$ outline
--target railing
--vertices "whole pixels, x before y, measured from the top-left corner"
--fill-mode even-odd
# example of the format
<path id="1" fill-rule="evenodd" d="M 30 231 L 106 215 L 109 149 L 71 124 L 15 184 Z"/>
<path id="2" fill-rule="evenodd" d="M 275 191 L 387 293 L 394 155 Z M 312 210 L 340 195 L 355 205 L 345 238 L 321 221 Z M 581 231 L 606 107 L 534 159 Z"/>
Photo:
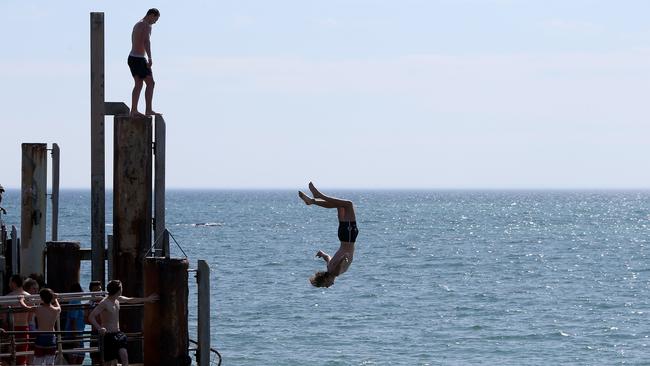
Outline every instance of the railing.
<path id="1" fill-rule="evenodd" d="M 210 365 L 214 365 L 221 366 L 222 358 L 221 354 L 215 349 L 211 347 L 210 350 Z M 199 343 L 198 342 L 191 339 L 188 341 L 198 347 Z M 197 352 L 199 348 L 194 348 L 196 349 L 191 349 L 191 351 Z"/>
<path id="2" fill-rule="evenodd" d="M 107 294 L 106 292 L 102 291 L 96 292 L 65 293 L 57 293 L 57 299 L 62 302 L 66 301 L 75 300 L 81 301 L 96 300 L 104 298 Z M 26 304 L 39 304 L 41 301 L 40 295 L 36 294 L 34 295 L 12 295 L 0 296 L 0 306 L 16 305 L 19 299 L 23 298 Z M 69 304 L 61 304 L 63 307 L 70 306 Z M 19 311 L 19 308 L 14 308 L 13 311 Z M 6 311 L 10 309 L 2 309 L 1 311 Z"/>
<path id="3" fill-rule="evenodd" d="M 12 359 L 11 364 L 15 364 L 16 357 L 33 355 L 34 351 L 27 350 L 18 352 L 19 346 L 34 345 L 35 335 L 44 334 L 52 334 L 56 335 L 57 354 L 87 353 L 92 354 L 100 353 L 100 358 L 103 362 L 103 336 L 94 331 L 81 330 L 65 331 L 24 331 L 8 330 L 0 333 L 0 358 Z M 20 297 L 28 304 L 40 301 L 39 295 L 29 295 L 27 296 L 0 296 L 0 314 L 7 313 L 10 323 L 13 323 L 13 314 L 30 311 L 21 307 L 9 307 L 8 305 L 15 305 Z M 87 292 L 85 293 L 63 293 L 57 295 L 61 301 L 78 300 L 89 300 L 101 298 L 105 292 Z M 88 303 L 74 304 L 62 303 L 62 311 L 78 309 L 92 309 Z M 128 341 L 140 341 L 144 339 L 142 332 L 125 333 Z M 63 348 L 63 344 L 76 344 L 89 342 L 90 347 L 81 347 Z M 121 308 L 143 307 L 143 304 L 122 304 Z"/>
<path id="4" fill-rule="evenodd" d="M 30 345 L 34 345 L 34 337 L 26 337 L 42 334 L 52 334 L 56 335 L 57 353 L 63 354 L 82 353 L 90 353 L 88 354 L 99 353 L 101 356 L 101 360 L 103 360 L 104 349 L 102 336 L 93 331 L 87 331 L 6 331 L 1 334 L 0 343 L 0 349 L 8 348 L 8 352 L 0 351 L 0 358 L 10 358 L 14 364 L 16 357 L 33 355 L 35 351 L 17 351 L 19 346 Z M 143 339 L 142 331 L 135 333 L 125 333 L 129 342 L 134 341 L 139 341 Z M 91 347 L 62 348 L 63 344 L 72 344 L 85 343 L 90 341 Z M 61 336 L 71 336 L 64 339 Z M 93 347 L 92 344 L 98 345 Z"/>

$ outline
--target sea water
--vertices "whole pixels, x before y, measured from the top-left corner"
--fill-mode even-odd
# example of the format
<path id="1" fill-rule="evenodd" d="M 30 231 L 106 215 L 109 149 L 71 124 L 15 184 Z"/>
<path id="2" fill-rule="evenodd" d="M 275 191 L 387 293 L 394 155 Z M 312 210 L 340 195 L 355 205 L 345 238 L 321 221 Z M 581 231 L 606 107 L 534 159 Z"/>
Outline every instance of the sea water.
<path id="1" fill-rule="evenodd" d="M 194 268 L 198 259 L 206 259 L 211 267 L 211 344 L 223 355 L 223 365 L 581 365 L 648 364 L 650 338 L 650 243 L 650 192 L 490 191 L 341 191 L 327 192 L 355 201 L 359 231 L 353 264 L 330 289 L 313 288 L 307 277 L 326 266 L 314 255 L 320 248 L 332 255 L 338 247 L 336 211 L 302 204 L 295 191 L 172 191 L 167 192 L 167 226 L 183 251 L 172 241 L 172 254 L 180 258 L 186 254 Z M 60 198 L 59 239 L 79 240 L 85 248 L 90 246 L 90 191 L 63 191 Z M 5 196 L 5 223 L 19 225 L 19 192 L 10 190 Z M 190 275 L 190 337 L 196 340 L 196 284 Z M 89 264 L 83 264 L 82 287 L 87 288 Z M 107 222 L 111 222 L 111 194 L 107 198 Z"/>

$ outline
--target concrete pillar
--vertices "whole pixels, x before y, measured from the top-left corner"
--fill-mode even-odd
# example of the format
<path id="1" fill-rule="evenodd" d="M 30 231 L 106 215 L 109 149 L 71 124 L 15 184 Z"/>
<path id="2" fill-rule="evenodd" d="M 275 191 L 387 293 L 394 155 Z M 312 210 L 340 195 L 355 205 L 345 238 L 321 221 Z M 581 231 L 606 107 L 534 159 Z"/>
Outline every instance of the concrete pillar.
<path id="1" fill-rule="evenodd" d="M 46 206 L 47 184 L 47 144 L 41 143 L 22 143 L 22 176 L 21 199 L 22 203 L 21 214 L 21 237 L 20 260 L 20 273 L 26 276 L 33 273 L 43 275 L 45 241 L 46 243 Z"/>
<path id="2" fill-rule="evenodd" d="M 145 258 L 145 294 L 159 293 L 160 299 L 157 303 L 145 304 L 144 325 L 144 365 L 177 366 L 189 365 L 190 358 L 188 352 L 189 343 L 188 320 L 188 276 L 189 262 L 185 259 L 171 258 Z"/>
<path id="3" fill-rule="evenodd" d="M 75 283 L 79 283 L 80 279 L 80 272 L 81 254 L 79 242 L 51 241 L 47 243 L 47 267 L 46 271 L 47 275 L 46 280 L 49 288 L 58 293 L 64 293 L 71 292 L 70 286 Z"/>
<path id="4" fill-rule="evenodd" d="M 113 277 L 123 282 L 123 295 L 131 297 L 143 297 L 143 263 L 144 255 L 151 248 L 152 228 L 152 123 L 150 117 L 115 116 L 114 131 L 114 173 L 113 196 L 113 251 L 112 255 Z M 124 332 L 142 332 L 142 309 L 121 311 L 120 326 Z M 142 362 L 142 348 L 140 342 L 129 342 L 129 359 L 135 363 Z"/>

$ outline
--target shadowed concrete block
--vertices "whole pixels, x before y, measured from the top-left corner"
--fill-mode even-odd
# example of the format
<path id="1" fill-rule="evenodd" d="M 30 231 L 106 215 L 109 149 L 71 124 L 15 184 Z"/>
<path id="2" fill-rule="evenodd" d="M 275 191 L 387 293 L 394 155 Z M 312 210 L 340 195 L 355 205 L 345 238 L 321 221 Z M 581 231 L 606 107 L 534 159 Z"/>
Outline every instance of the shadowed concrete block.
<path id="1" fill-rule="evenodd" d="M 54 292 L 61 293 L 71 292 L 71 286 L 75 283 L 79 283 L 80 279 L 80 267 L 81 259 L 80 242 L 51 241 L 47 243 L 47 276 L 46 281 L 48 285 Z"/>
<path id="2" fill-rule="evenodd" d="M 104 114 L 107 115 L 123 115 L 131 113 L 129 108 L 125 103 L 121 102 L 105 102 L 104 105 Z"/>
<path id="3" fill-rule="evenodd" d="M 156 293 L 160 296 L 160 300 L 155 303 L 145 305 L 144 323 L 144 363 L 148 365 L 173 366 L 180 366 L 189 365 L 189 356 L 188 351 L 189 343 L 188 320 L 188 275 L 189 263 L 186 259 L 170 258 L 145 258 L 145 295 Z"/>

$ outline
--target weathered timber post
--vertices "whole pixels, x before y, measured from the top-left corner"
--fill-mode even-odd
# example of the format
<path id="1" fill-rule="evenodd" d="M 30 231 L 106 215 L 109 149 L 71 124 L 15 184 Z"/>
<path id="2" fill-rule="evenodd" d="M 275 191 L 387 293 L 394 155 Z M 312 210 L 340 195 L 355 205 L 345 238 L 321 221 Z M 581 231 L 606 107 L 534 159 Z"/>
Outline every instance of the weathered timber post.
<path id="1" fill-rule="evenodd" d="M 114 170 L 113 203 L 113 277 L 122 281 L 124 296 L 143 297 L 143 263 L 146 252 L 151 248 L 152 224 L 152 125 L 150 117 L 115 116 L 114 129 Z M 140 308 L 121 312 L 120 325 L 124 332 L 142 332 L 142 312 Z M 130 342 L 128 347 L 129 359 L 136 363 L 142 361 L 142 351 L 141 342 Z"/>
<path id="2" fill-rule="evenodd" d="M 55 242 L 47 242 L 47 249 L 46 256 L 47 264 L 46 275 L 47 273 L 46 281 L 49 288 L 58 293 L 66 293 L 71 292 L 71 285 L 80 281 L 80 272 L 81 254 L 79 242 L 63 242 L 65 241 Z"/>
<path id="3" fill-rule="evenodd" d="M 144 365 L 177 366 L 189 365 L 191 361 L 188 352 L 189 343 L 188 320 L 188 273 L 189 263 L 187 259 L 170 258 L 145 258 L 145 296 L 156 292 L 161 297 L 158 302 L 145 305 L 144 324 Z"/>
<path id="4" fill-rule="evenodd" d="M 104 83 L 104 12 L 91 12 L 90 17 L 91 39 L 90 43 L 91 59 L 91 71 L 90 75 L 91 85 L 91 246 L 92 250 L 91 255 L 92 268 L 91 273 L 92 280 L 97 280 L 105 283 L 104 279 L 105 267 L 104 261 L 105 239 L 105 142 L 104 109 L 105 96 Z"/>
<path id="5" fill-rule="evenodd" d="M 198 286 L 198 343 L 198 366 L 209 366 L 210 364 L 211 333 L 210 326 L 210 268 L 205 260 L 199 260 L 197 266 L 196 278 Z"/>
<path id="6" fill-rule="evenodd" d="M 51 153 L 52 159 L 52 191 L 51 195 L 52 207 L 51 241 L 58 241 L 58 224 L 59 202 L 59 193 L 60 171 L 60 149 L 58 144 L 54 143 L 52 149 Z"/>
<path id="7" fill-rule="evenodd" d="M 46 238 L 46 204 L 47 182 L 47 145 L 43 143 L 22 143 L 22 186 L 21 233 L 20 262 L 20 274 L 27 275 L 34 273 L 43 275 L 43 256 Z"/>
<path id="8" fill-rule="evenodd" d="M 166 127 L 165 122 L 162 116 L 155 116 L 155 147 L 154 152 L 155 154 L 154 175 L 154 242 L 155 246 L 154 251 L 155 256 L 164 256 L 169 257 L 169 253 L 165 252 L 165 248 L 168 248 L 169 242 L 168 236 L 163 234 L 166 228 L 165 219 L 165 159 L 166 143 L 165 139 L 166 133 Z"/>
<path id="9" fill-rule="evenodd" d="M 10 232 L 11 241 L 11 245 L 8 249 L 11 251 L 7 256 L 11 258 L 11 274 L 20 273 L 20 259 L 19 261 L 20 253 L 20 239 L 19 239 L 16 227 L 12 224 L 11 234 Z"/>
<path id="10" fill-rule="evenodd" d="M 113 235 L 108 235 L 107 238 L 107 271 L 107 275 L 109 279 L 112 279 L 116 277 L 114 277 L 113 268 L 113 261 L 114 257 L 113 257 L 112 253 L 114 253 L 113 244 Z M 101 284 L 104 288 L 107 284 Z"/>

